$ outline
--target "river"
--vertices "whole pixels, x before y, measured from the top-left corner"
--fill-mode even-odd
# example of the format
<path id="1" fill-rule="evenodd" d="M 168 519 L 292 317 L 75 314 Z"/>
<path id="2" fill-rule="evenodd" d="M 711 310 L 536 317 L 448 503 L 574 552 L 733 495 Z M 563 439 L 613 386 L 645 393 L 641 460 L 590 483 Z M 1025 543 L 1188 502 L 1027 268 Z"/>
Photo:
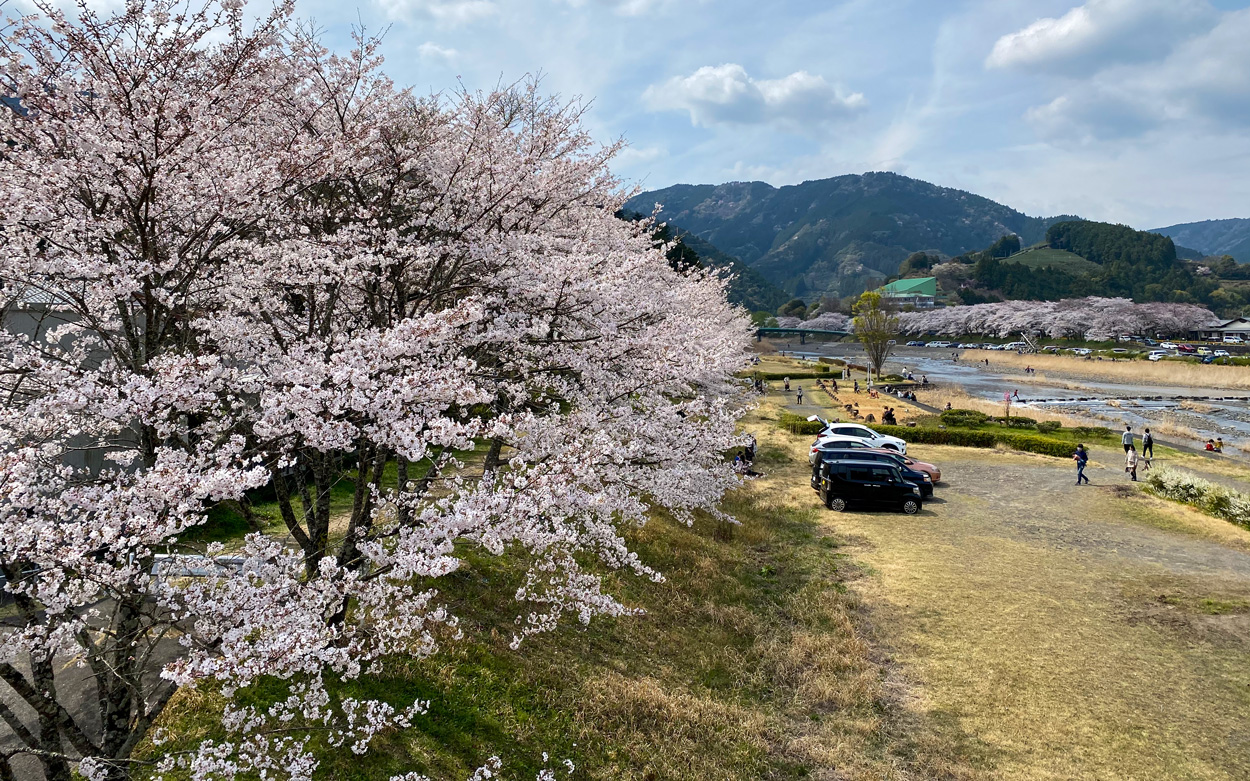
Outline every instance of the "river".
<path id="1" fill-rule="evenodd" d="M 1165 423 L 1191 430 L 1192 441 L 1185 441 L 1171 431 L 1160 438 L 1197 448 L 1208 439 L 1224 437 L 1227 449 L 1250 453 L 1250 393 L 1223 389 L 1129 384 L 1086 378 L 1067 380 L 1022 378 L 1018 369 L 1007 375 L 994 367 L 994 351 L 960 351 L 961 360 L 952 360 L 952 350 L 901 347 L 886 364 L 887 372 L 899 372 L 905 367 L 918 377 L 925 374 L 933 384 L 958 387 L 970 395 L 1001 403 L 1005 394 L 1020 394 L 1014 406 L 1062 412 L 1098 425 L 1133 425 L 1135 429 Z M 863 349 L 854 343 L 807 344 L 789 353 L 799 357 L 841 357 L 864 363 Z M 989 358 L 989 368 L 976 362 Z"/>

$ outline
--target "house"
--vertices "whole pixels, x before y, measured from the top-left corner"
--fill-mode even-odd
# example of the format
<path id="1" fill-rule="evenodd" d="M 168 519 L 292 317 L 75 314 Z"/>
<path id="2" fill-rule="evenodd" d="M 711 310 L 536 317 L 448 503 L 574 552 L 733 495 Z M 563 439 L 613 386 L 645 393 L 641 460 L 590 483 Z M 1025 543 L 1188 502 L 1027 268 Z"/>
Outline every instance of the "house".
<path id="1" fill-rule="evenodd" d="M 1226 321 L 1218 321 L 1206 324 L 1191 332 L 1192 339 L 1219 341 L 1228 336 L 1238 336 L 1250 343 L 1250 318 L 1241 317 Z"/>
<path id="2" fill-rule="evenodd" d="M 926 309 L 934 307 L 937 294 L 937 281 L 935 277 L 900 279 L 886 285 L 879 290 L 883 298 L 889 303 L 899 308 L 910 306 L 916 309 Z"/>

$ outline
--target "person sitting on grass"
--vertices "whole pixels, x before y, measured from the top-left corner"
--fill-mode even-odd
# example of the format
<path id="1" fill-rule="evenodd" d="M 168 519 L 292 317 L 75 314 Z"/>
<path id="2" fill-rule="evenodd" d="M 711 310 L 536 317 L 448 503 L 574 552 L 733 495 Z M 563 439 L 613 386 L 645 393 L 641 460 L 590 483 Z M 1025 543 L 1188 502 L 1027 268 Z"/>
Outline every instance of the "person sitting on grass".
<path id="1" fill-rule="evenodd" d="M 1214 441 L 1209 439 L 1205 445 L 1205 450 L 1208 452 L 1215 452 L 1215 445 Z"/>
<path id="2" fill-rule="evenodd" d="M 1224 448 L 1224 444 L 1221 437 L 1217 437 L 1215 442 L 1214 451 L 1222 453 Z"/>

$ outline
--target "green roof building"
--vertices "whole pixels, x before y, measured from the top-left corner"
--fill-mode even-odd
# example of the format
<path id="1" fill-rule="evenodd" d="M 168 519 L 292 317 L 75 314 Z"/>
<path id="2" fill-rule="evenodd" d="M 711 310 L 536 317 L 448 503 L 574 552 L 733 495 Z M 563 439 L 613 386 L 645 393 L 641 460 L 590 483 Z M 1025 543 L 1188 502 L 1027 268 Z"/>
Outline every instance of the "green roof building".
<path id="1" fill-rule="evenodd" d="M 926 277 L 924 278 L 901 279 L 884 286 L 881 290 L 882 296 L 891 297 L 926 296 L 932 298 L 937 297 L 937 281 L 935 277 Z"/>
<path id="2" fill-rule="evenodd" d="M 937 292 L 937 282 L 934 276 L 924 278 L 901 279 L 884 286 L 879 291 L 884 299 L 894 307 L 901 308 L 910 307 L 914 309 L 929 309 L 935 307 Z"/>

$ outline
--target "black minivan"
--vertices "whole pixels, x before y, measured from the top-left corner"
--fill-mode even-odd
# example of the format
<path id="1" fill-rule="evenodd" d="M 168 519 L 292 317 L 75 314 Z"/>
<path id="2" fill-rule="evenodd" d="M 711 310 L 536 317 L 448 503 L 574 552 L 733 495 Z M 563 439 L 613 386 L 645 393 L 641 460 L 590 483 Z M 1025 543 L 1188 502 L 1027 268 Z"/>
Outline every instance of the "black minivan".
<path id="1" fill-rule="evenodd" d="M 892 453 L 865 452 L 861 450 L 844 450 L 834 449 L 826 450 L 822 448 L 819 452 L 819 459 L 827 461 L 851 460 L 876 462 L 897 465 L 900 469 L 904 480 L 914 484 L 920 488 L 922 497 L 926 501 L 934 495 L 934 486 L 930 477 L 926 474 L 907 467 L 903 456 Z M 819 490 L 818 479 L 818 470 L 814 469 L 812 479 L 812 488 Z"/>
<path id="2" fill-rule="evenodd" d="M 896 465 L 882 462 L 855 460 L 822 460 L 814 468 L 813 482 L 827 508 L 837 511 L 843 511 L 851 504 L 860 504 L 878 508 L 887 507 L 899 509 L 908 514 L 914 514 L 920 511 L 923 501 L 919 487 L 904 479 L 901 469 Z"/>

